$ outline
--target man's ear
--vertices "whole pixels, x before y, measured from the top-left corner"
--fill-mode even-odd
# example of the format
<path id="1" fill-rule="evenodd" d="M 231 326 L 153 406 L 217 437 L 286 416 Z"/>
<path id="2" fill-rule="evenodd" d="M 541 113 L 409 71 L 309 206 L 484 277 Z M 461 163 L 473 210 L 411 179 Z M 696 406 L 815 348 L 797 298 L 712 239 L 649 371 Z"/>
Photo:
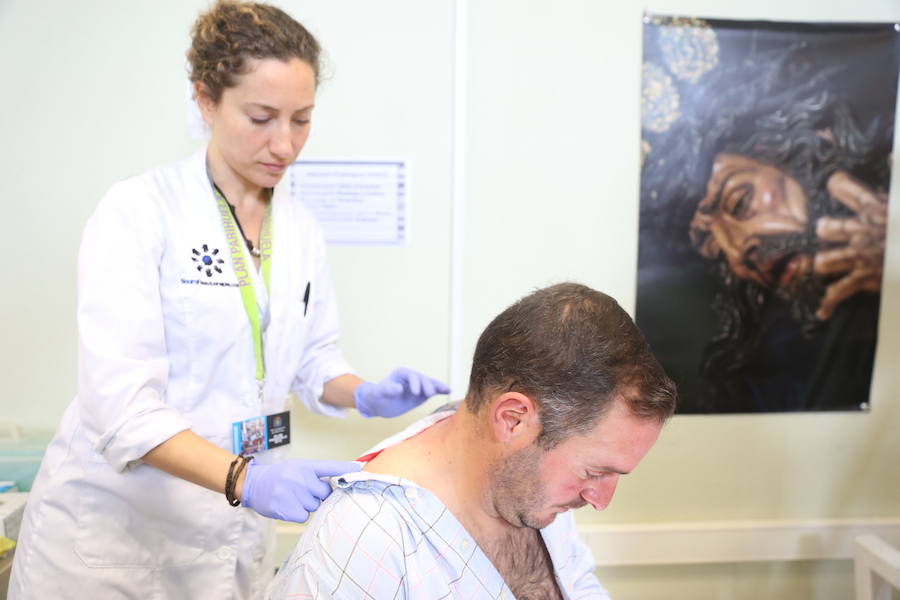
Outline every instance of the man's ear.
<path id="1" fill-rule="evenodd" d="M 216 104 L 211 97 L 208 89 L 206 85 L 198 80 L 193 83 L 193 92 L 194 98 L 197 103 L 200 113 L 204 121 L 208 126 L 212 127 L 212 120 L 215 112 Z"/>
<path id="2" fill-rule="evenodd" d="M 490 407 L 490 425 L 492 433 L 497 441 L 504 444 L 524 442 L 526 444 L 531 444 L 540 432 L 540 422 L 535 402 L 529 397 L 521 393 L 509 391 L 501 394 L 493 401 Z"/>

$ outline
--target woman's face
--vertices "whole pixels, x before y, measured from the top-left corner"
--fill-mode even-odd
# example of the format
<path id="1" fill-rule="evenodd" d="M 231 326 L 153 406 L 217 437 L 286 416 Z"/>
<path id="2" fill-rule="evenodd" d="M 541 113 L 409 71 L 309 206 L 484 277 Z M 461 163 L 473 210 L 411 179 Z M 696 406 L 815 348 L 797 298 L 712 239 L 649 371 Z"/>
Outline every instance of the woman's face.
<path id="1" fill-rule="evenodd" d="M 303 147 L 309 135 L 316 88 L 315 73 L 310 65 L 296 58 L 286 62 L 275 58 L 247 59 L 248 72 L 237 77 L 237 85 L 225 89 L 218 103 L 214 103 L 204 92 L 203 84 L 197 84 L 197 96 L 203 118 L 211 129 L 209 157 L 219 168 L 223 167 L 249 187 L 271 188 L 276 185 Z"/>

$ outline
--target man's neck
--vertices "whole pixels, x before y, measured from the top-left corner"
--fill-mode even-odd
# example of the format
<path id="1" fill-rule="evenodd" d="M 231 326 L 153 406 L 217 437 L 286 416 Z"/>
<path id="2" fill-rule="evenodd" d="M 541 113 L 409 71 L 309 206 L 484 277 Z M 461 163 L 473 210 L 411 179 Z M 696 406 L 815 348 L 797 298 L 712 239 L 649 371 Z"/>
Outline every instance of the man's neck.
<path id="1" fill-rule="evenodd" d="M 477 543 L 517 597 L 562 598 L 554 578 L 552 561 L 538 531 L 527 527 L 514 527 L 498 515 L 491 494 L 490 478 L 497 462 L 502 459 L 502 449 L 481 434 L 473 417 L 463 405 L 452 415 L 428 427 L 417 434 L 384 450 L 365 466 L 366 471 L 403 477 L 430 491 L 445 505 Z"/>
<path id="2" fill-rule="evenodd" d="M 386 449 L 365 466 L 366 471 L 403 477 L 430 491 L 447 507 L 476 539 L 482 534 L 487 538 L 499 535 L 510 526 L 496 514 L 489 496 L 489 480 L 491 469 L 496 460 L 491 444 L 480 437 L 473 417 L 463 405 L 452 415 L 434 424 L 417 434 Z"/>

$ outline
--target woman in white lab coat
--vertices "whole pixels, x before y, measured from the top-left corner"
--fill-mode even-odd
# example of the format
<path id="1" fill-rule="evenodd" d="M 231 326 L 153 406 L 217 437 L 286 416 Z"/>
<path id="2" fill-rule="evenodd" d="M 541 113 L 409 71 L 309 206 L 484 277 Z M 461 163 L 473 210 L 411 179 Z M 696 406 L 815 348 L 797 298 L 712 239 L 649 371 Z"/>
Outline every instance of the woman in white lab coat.
<path id="1" fill-rule="evenodd" d="M 261 424 L 276 428 L 292 391 L 313 411 L 334 415 L 354 406 L 365 416 L 397 416 L 447 388 L 443 384 L 403 367 L 376 384 L 356 377 L 337 348 L 338 324 L 322 234 L 309 211 L 278 184 L 308 138 L 318 76 L 318 43 L 302 26 L 276 7 L 221 1 L 197 19 L 188 56 L 196 98 L 212 134 L 208 145 L 191 158 L 115 184 L 102 200 L 85 228 L 79 261 L 79 389 L 43 459 L 23 521 L 11 579 L 10 598 L 258 598 L 272 573 L 273 523 L 268 517 L 303 521 L 331 491 L 324 478 L 358 469 L 356 463 L 286 459 L 285 447 L 264 451 L 248 464 L 233 437 L 234 425 L 262 416 Z"/>

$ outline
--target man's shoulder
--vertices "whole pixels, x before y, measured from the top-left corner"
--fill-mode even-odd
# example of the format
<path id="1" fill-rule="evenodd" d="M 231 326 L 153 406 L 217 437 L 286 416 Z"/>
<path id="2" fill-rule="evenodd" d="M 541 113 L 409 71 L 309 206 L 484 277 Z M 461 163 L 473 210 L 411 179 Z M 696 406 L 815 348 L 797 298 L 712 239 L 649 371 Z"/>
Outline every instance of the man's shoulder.
<path id="1" fill-rule="evenodd" d="M 344 554 L 343 558 L 349 559 L 352 552 L 368 547 L 377 547 L 382 552 L 398 551 L 402 553 L 406 544 L 416 541 L 433 523 L 434 513 L 439 511 L 425 490 L 398 477 L 360 473 L 340 477 L 334 491 L 316 512 L 298 546 L 308 552 L 324 547 L 332 554 Z"/>
<path id="2" fill-rule="evenodd" d="M 283 598 L 288 593 L 310 593 L 318 589 L 324 597 L 357 598 L 363 586 L 393 598 L 406 581 L 406 559 L 424 540 L 422 513 L 426 508 L 415 504 L 420 488 L 405 483 L 400 478 L 357 473 L 340 478 L 334 491 L 315 514 L 270 588 L 270 598 Z"/>

